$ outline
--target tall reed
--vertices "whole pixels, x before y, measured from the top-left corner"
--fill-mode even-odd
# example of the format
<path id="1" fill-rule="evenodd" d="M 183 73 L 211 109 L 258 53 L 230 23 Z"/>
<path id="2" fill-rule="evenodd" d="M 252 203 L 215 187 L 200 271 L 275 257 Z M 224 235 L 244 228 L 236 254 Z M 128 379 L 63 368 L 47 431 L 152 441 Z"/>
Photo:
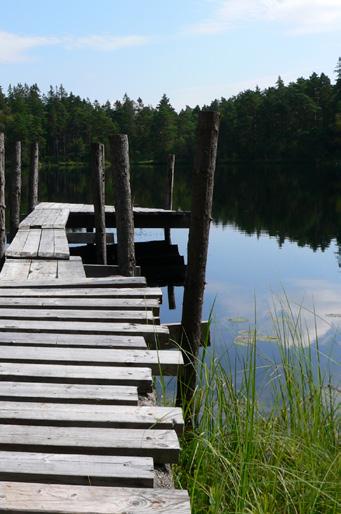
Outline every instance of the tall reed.
<path id="1" fill-rule="evenodd" d="M 336 514 L 341 512 L 341 490 L 340 419 L 328 374 L 324 375 L 322 371 L 318 340 L 313 345 L 305 331 L 301 312 L 295 313 L 289 304 L 274 312 L 273 323 L 280 350 L 280 362 L 269 366 L 267 387 L 271 388 L 272 404 L 264 409 L 257 386 L 258 357 L 257 352 L 257 330 L 250 330 L 247 355 L 244 360 L 241 378 L 231 364 L 223 366 L 219 359 L 213 356 L 208 359 L 204 349 L 201 360 L 197 362 L 198 382 L 190 410 L 194 414 L 182 440 L 182 450 L 180 464 L 174 468 L 177 485 L 189 490 L 194 514 L 226 514 L 230 513 L 247 514 Z"/>

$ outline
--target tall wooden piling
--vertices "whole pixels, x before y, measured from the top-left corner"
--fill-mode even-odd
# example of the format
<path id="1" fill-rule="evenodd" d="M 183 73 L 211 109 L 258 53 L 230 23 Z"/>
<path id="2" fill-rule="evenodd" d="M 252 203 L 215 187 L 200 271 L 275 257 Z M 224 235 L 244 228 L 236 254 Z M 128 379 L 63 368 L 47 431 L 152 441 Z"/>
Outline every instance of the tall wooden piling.
<path id="1" fill-rule="evenodd" d="M 196 375 L 195 368 L 201 337 L 201 323 L 203 300 L 205 285 L 205 277 L 212 206 L 219 126 L 219 113 L 209 111 L 202 111 L 199 115 L 195 158 L 193 174 L 191 220 L 188 245 L 188 263 L 184 291 L 182 318 L 182 347 L 185 364 L 183 372 L 179 375 L 178 384 L 177 400 L 178 404 L 185 400 L 189 404 L 196 385 Z"/>
<path id="2" fill-rule="evenodd" d="M 5 137 L 3 133 L 0 133 L 0 259 L 2 260 L 4 256 L 6 243 L 6 238 L 5 215 Z"/>
<path id="3" fill-rule="evenodd" d="M 169 154 L 167 158 L 167 167 L 166 186 L 165 190 L 164 209 L 173 209 L 173 195 L 174 181 L 175 159 L 175 154 Z M 169 245 L 171 242 L 171 232 L 170 228 L 165 228 L 164 231 L 165 240 Z"/>
<path id="4" fill-rule="evenodd" d="M 18 229 L 20 221 L 21 193 L 22 182 L 21 175 L 21 141 L 16 141 L 14 149 L 14 156 L 12 173 L 11 182 L 11 194 L 10 217 L 10 230 L 11 238 L 14 237 Z"/>
<path id="5" fill-rule="evenodd" d="M 106 234 L 105 217 L 105 184 L 104 145 L 100 143 L 93 143 L 91 147 L 91 163 L 93 186 L 93 196 L 94 210 L 96 234 L 95 238 L 96 242 L 96 246 L 97 264 L 107 264 Z"/>
<path id="6" fill-rule="evenodd" d="M 30 156 L 30 163 L 29 186 L 29 195 L 28 206 L 29 212 L 33 210 L 38 202 L 39 175 L 39 146 L 38 142 L 31 143 Z"/>
<path id="7" fill-rule="evenodd" d="M 115 209 L 117 233 L 117 257 L 120 274 L 127 276 L 134 276 L 135 270 L 134 225 L 131 195 L 130 180 L 129 145 L 128 136 L 123 134 L 117 134 L 111 137 L 111 155 L 113 175 L 115 187 Z"/>

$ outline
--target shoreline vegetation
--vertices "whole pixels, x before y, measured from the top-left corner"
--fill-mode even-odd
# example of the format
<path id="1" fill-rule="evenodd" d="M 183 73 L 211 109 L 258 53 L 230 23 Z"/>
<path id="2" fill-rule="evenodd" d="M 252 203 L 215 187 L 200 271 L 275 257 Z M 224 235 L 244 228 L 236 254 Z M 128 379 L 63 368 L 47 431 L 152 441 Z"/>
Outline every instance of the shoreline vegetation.
<path id="1" fill-rule="evenodd" d="M 227 369 L 215 355 L 208 357 L 208 350 L 204 349 L 197 365 L 198 381 L 190 410 L 195 413 L 183 437 L 179 464 L 173 468 L 177 487 L 189 489 L 193 514 L 338 514 L 341 510 L 340 401 L 327 373 L 323 372 L 317 336 L 313 342 L 306 333 L 300 312 L 295 314 L 288 303 L 273 315 L 273 328 L 280 348 L 280 363 L 269 363 L 266 383 L 262 386 L 271 390 L 272 401 L 271 406 L 262 403 L 257 376 L 258 363 L 257 354 L 257 330 L 250 330 L 248 352 L 243 364 L 243 371 L 238 374 L 232 361 Z"/>
<path id="2" fill-rule="evenodd" d="M 4 132 L 9 146 L 20 140 L 23 145 L 23 163 L 30 161 L 26 146 L 33 142 L 39 142 L 41 161 L 72 162 L 77 161 L 88 162 L 91 142 L 101 142 L 109 149 L 109 140 L 114 133 L 128 134 L 131 160 L 135 162 L 165 162 L 166 154 L 175 154 L 178 162 L 193 163 L 196 130 L 200 106 L 184 106 L 178 113 L 172 105 L 170 98 L 164 93 L 156 106 L 145 104 L 141 98 L 131 99 L 126 93 L 121 100 L 102 103 L 83 98 L 65 90 L 63 86 L 50 87 L 49 92 L 41 92 L 37 84 L 20 84 L 10 86 L 6 92 L 0 87 L 0 131 Z M 330 161 L 341 159 L 341 57 L 335 70 L 336 78 L 335 84 L 326 74 L 313 73 L 307 78 L 300 77 L 286 85 L 280 76 L 274 85 L 262 90 L 258 87 L 242 91 L 231 98 L 220 97 L 203 106 L 203 110 L 218 111 L 221 119 L 218 152 L 218 162 L 246 160 L 270 161 L 291 159 L 296 160 Z"/>

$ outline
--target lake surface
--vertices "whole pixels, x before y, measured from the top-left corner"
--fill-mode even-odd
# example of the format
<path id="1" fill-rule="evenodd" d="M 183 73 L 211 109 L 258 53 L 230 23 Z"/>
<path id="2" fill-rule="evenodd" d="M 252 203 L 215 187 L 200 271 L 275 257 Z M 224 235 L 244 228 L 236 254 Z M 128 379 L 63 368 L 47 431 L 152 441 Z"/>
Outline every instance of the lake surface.
<path id="1" fill-rule="evenodd" d="M 231 361 L 246 354 L 246 333 L 256 322 L 259 333 L 258 350 L 265 363 L 279 358 L 270 314 L 274 302 L 287 297 L 292 307 L 303 306 L 302 315 L 313 345 L 317 335 L 325 366 L 331 370 L 334 380 L 338 381 L 341 349 L 341 168 L 334 165 L 321 167 L 304 165 L 252 164 L 238 165 L 230 164 L 218 167 L 216 177 L 214 207 L 214 221 L 211 228 L 207 272 L 207 281 L 203 319 L 207 319 L 213 306 L 212 341 L 210 351 L 225 359 L 227 352 Z M 87 170 L 42 170 L 41 175 L 41 200 L 78 202 L 82 203 L 91 202 L 91 183 Z M 135 205 L 154 207 L 162 206 L 165 169 L 160 167 L 134 167 L 132 173 L 132 188 Z M 174 208 L 190 209 L 190 171 L 185 168 L 176 169 Z M 161 313 L 162 322 L 180 322 L 183 287 L 175 287 L 176 310 L 168 310 L 166 288 Z M 179 245 L 180 254 L 186 255 L 188 231 L 173 229 L 172 242 Z M 163 230 L 142 230 L 136 229 L 136 240 L 163 239 Z M 113 203 L 112 187 L 109 175 L 107 187 L 107 203 Z M 310 314 L 315 309 L 316 315 Z"/>

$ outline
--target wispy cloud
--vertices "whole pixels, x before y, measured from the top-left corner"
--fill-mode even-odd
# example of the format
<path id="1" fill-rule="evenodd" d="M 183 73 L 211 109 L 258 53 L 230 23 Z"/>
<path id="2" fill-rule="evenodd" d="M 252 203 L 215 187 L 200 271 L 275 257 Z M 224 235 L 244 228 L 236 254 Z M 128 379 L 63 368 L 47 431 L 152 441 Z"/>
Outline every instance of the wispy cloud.
<path id="1" fill-rule="evenodd" d="M 308 34 L 341 30 L 341 0 L 215 0 L 210 3 L 214 6 L 212 15 L 206 19 L 196 24 L 187 27 L 186 31 L 195 34 L 215 34 L 224 32 L 236 26 L 253 20 L 260 21 L 265 21 L 271 23 L 282 23 L 291 34 Z"/>
<path id="2" fill-rule="evenodd" d="M 0 63 L 10 63 L 30 60 L 30 50 L 40 47 L 55 46 L 60 46 L 68 50 L 83 49 L 91 49 L 97 51 L 113 51 L 122 48 L 142 45 L 147 43 L 149 39 L 147 37 L 135 35 L 120 36 L 106 35 L 91 35 L 75 37 L 73 36 L 27 36 L 6 32 L 0 31 Z"/>

